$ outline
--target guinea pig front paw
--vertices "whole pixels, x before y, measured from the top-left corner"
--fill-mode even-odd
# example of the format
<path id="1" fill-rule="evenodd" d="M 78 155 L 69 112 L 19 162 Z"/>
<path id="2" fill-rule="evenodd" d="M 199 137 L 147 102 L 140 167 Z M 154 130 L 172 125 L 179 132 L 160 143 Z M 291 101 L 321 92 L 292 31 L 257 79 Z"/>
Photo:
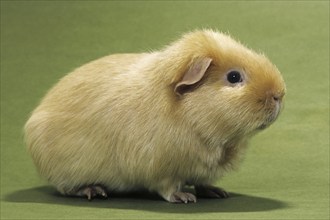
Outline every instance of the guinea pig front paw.
<path id="1" fill-rule="evenodd" d="M 195 192 L 196 190 L 197 197 L 212 198 L 228 198 L 230 194 L 223 189 L 215 186 L 207 185 L 197 185 L 199 186 L 195 186 Z"/>
<path id="2" fill-rule="evenodd" d="M 182 192 L 174 192 L 170 197 L 169 202 L 174 203 L 187 203 L 191 202 L 196 203 L 197 201 L 196 196 L 190 193 Z"/>
<path id="3" fill-rule="evenodd" d="M 89 201 L 90 201 L 94 198 L 100 196 L 103 198 L 108 198 L 108 196 L 105 189 L 102 186 L 98 185 L 88 185 L 90 186 L 83 187 L 78 190 L 75 194 L 77 196 L 86 196 Z"/>

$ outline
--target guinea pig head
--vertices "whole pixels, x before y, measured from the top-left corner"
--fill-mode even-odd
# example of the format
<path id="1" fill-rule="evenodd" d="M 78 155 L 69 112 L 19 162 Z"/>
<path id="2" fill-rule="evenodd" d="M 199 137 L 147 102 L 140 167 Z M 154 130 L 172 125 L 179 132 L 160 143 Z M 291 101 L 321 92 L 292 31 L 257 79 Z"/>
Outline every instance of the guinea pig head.
<path id="1" fill-rule="evenodd" d="M 194 56 L 179 81 L 175 84 L 174 91 L 178 97 L 184 119 L 191 123 L 192 127 L 200 133 L 209 136 L 217 135 L 227 139 L 237 136 L 243 136 L 252 134 L 271 125 L 277 118 L 281 111 L 283 104 L 283 99 L 286 89 L 282 76 L 276 67 L 263 55 L 249 49 L 228 37 L 226 46 L 222 47 L 221 42 L 215 42 L 219 47 L 213 47 L 209 54 L 205 53 L 201 56 Z"/>

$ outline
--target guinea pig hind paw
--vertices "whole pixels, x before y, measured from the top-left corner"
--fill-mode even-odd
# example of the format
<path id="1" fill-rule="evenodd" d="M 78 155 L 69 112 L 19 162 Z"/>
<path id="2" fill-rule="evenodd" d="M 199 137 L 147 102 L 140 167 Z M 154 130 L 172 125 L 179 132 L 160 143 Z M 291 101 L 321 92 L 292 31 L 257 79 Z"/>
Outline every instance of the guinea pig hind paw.
<path id="1" fill-rule="evenodd" d="M 195 186 L 195 190 L 198 197 L 211 198 L 227 198 L 229 197 L 229 193 L 224 190 L 224 189 L 217 187 L 209 185 L 198 185 L 200 186 Z"/>
<path id="2" fill-rule="evenodd" d="M 78 196 L 86 196 L 89 201 L 90 201 L 94 198 L 99 196 L 104 198 L 108 198 L 108 196 L 105 189 L 102 187 L 98 185 L 89 185 L 89 186 L 81 188 L 76 194 Z"/>
<path id="3" fill-rule="evenodd" d="M 174 192 L 171 196 L 169 202 L 174 203 L 189 203 L 191 202 L 196 203 L 197 201 L 196 196 L 190 193 L 182 192 Z"/>

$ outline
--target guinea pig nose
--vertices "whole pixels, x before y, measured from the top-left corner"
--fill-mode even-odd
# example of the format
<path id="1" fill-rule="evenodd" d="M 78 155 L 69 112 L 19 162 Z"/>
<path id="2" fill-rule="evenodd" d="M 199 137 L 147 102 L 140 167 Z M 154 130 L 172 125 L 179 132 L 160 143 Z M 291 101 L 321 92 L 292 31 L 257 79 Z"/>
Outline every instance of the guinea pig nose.
<path id="1" fill-rule="evenodd" d="M 271 94 L 273 101 L 278 102 L 280 102 L 282 99 L 284 95 L 284 93 L 280 92 L 275 92 Z"/>
<path id="2" fill-rule="evenodd" d="M 274 97 L 273 95 L 273 100 L 277 102 L 278 101 L 280 100 L 280 97 L 275 95 Z"/>

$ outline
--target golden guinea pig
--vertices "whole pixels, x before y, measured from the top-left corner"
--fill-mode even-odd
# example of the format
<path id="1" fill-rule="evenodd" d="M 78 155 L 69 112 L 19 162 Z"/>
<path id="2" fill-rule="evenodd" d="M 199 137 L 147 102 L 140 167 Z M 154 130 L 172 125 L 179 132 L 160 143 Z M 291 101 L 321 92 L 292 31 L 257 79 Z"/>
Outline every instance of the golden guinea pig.
<path id="1" fill-rule="evenodd" d="M 63 195 L 87 197 L 89 200 L 95 197 L 108 197 L 110 193 L 143 190 L 157 193 L 169 203 L 188 203 L 197 201 L 196 197 L 227 198 L 228 192 L 211 184 L 236 167 L 246 150 L 248 140 L 259 131 L 268 127 L 276 120 L 282 108 L 283 99 L 286 90 L 284 81 L 278 69 L 265 56 L 249 49 L 225 34 L 210 30 L 201 30 L 185 34 L 182 38 L 159 51 L 147 53 L 110 55 L 84 65 L 65 76 L 52 88 L 33 112 L 25 126 L 25 138 L 28 149 L 40 174 Z M 193 185 L 195 193 L 183 191 Z"/>

